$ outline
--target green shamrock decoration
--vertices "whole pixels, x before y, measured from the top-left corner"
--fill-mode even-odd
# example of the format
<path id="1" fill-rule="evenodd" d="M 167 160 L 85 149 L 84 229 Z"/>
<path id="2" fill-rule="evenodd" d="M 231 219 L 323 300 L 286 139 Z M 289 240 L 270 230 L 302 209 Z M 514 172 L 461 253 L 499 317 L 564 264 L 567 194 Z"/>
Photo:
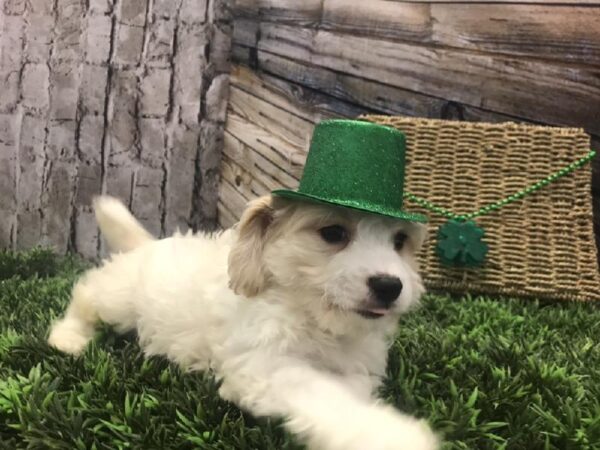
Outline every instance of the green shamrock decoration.
<path id="1" fill-rule="evenodd" d="M 477 267 L 483 264 L 488 250 L 487 244 L 481 240 L 485 234 L 483 229 L 478 226 L 472 221 L 450 220 L 439 228 L 437 244 L 437 253 L 443 265 L 458 267 Z"/>

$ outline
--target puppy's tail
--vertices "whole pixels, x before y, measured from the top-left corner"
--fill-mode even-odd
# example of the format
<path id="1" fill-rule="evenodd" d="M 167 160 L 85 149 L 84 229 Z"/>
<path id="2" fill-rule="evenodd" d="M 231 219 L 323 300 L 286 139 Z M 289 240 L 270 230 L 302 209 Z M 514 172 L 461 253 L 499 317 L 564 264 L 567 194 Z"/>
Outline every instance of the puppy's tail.
<path id="1" fill-rule="evenodd" d="M 109 196 L 99 196 L 94 199 L 93 203 L 96 219 L 99 227 L 106 241 L 111 252 L 127 252 L 155 239 L 134 217 L 123 204 L 116 198 Z"/>

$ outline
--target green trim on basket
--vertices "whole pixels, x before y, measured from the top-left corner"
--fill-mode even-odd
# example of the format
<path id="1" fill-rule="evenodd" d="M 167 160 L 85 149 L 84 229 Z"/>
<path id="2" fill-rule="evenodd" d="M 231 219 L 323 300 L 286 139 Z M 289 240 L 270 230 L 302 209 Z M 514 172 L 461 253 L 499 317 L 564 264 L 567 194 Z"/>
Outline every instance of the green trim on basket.
<path id="1" fill-rule="evenodd" d="M 591 149 L 587 155 L 572 163 L 566 167 L 555 172 L 541 180 L 519 191 L 493 203 L 484 206 L 473 212 L 465 214 L 457 214 L 447 209 L 434 204 L 422 198 L 408 192 L 404 192 L 404 197 L 430 211 L 434 213 L 445 217 L 451 219 L 462 221 L 482 216 L 489 213 L 500 209 L 504 206 L 519 200 L 532 193 L 571 173 L 584 165 L 596 156 L 596 152 Z"/>

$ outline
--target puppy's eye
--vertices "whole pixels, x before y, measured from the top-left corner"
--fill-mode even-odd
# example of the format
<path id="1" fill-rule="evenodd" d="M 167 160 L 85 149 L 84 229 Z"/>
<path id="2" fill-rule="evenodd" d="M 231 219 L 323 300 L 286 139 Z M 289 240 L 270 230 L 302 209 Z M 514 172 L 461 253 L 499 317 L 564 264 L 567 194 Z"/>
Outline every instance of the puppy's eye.
<path id="1" fill-rule="evenodd" d="M 397 251 L 401 250 L 404 246 L 408 239 L 408 238 L 407 234 L 401 231 L 395 234 L 394 239 L 394 246 Z"/>
<path id="2" fill-rule="evenodd" d="M 329 243 L 334 244 L 344 243 L 348 241 L 349 237 L 349 233 L 343 226 L 339 225 L 331 225 L 319 229 L 319 232 L 323 240 Z"/>

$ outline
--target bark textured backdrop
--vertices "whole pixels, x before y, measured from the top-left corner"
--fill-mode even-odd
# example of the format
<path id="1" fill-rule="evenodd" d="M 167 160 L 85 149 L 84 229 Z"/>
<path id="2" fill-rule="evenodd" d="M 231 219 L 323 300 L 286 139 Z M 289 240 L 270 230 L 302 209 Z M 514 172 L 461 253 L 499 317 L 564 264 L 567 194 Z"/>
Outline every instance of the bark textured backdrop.
<path id="1" fill-rule="evenodd" d="M 581 127 L 592 135 L 594 149 L 600 147 L 600 2 L 591 0 L 483 0 L 367 0 L 65 0 L 0 0 L 0 248 L 27 248 L 40 243 L 94 257 L 101 249 L 90 207 L 91 196 L 101 190 L 122 198 L 154 234 L 169 234 L 176 228 L 210 228 L 230 225 L 238 219 L 246 201 L 275 187 L 297 185 L 314 123 L 324 118 L 376 113 L 481 121 L 517 121 Z M 600 175 L 595 169 L 593 185 L 597 237 L 600 229 Z"/>
<path id="2" fill-rule="evenodd" d="M 71 249 L 87 257 L 96 257 L 101 250 L 90 206 L 92 196 L 102 190 L 123 199 L 155 235 L 171 233 L 175 228 L 216 227 L 218 170 L 227 95 L 231 34 L 229 0 L 1 0 L 0 17 L 0 248 L 27 248 L 40 244 L 54 246 L 60 253 Z"/>

